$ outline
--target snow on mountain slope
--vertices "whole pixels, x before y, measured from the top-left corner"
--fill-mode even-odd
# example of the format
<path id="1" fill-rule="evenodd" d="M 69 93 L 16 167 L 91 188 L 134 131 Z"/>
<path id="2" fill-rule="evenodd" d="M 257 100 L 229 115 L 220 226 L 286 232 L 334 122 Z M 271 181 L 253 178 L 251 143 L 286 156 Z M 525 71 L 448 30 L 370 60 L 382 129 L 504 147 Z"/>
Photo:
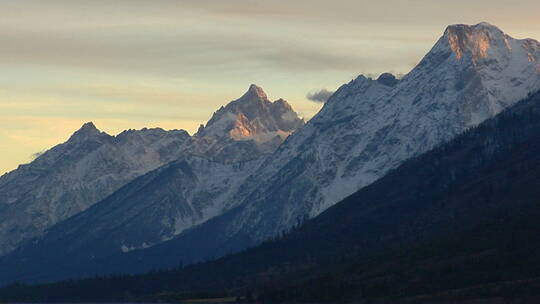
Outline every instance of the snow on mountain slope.
<path id="1" fill-rule="evenodd" d="M 345 197 L 376 180 L 406 160 L 451 139 L 471 127 L 540 89 L 540 43 L 530 39 L 520 40 L 511 38 L 496 27 L 485 23 L 475 25 L 450 25 L 433 48 L 414 69 L 399 81 L 393 81 L 387 73 L 377 80 L 361 76 L 340 88 L 328 101 L 320 112 L 301 129 L 290 137 L 263 163 L 234 196 L 234 200 L 243 202 L 239 207 L 190 231 L 185 237 L 181 235 L 175 241 L 180 247 L 218 232 L 218 236 L 200 246 L 208 252 L 199 252 L 195 260 L 226 253 L 219 249 L 233 247 L 237 250 L 257 243 L 297 224 L 305 218 L 315 216 Z"/>
<path id="2" fill-rule="evenodd" d="M 190 136 L 183 130 L 166 131 L 159 129 L 128 130 L 114 137 L 100 131 L 91 123 L 87 123 L 70 137 L 68 141 L 45 152 L 30 164 L 22 165 L 17 169 L 0 177 L 0 251 L 0 255 L 8 252 L 25 240 L 43 233 L 48 227 L 85 209 L 115 191 L 129 181 L 178 157 L 178 150 Z"/>
<path id="3" fill-rule="evenodd" d="M 261 162 L 256 160 L 247 162 L 225 163 L 216 162 L 196 156 L 186 155 L 168 164 L 137 178 L 87 210 L 54 226 L 39 242 L 46 243 L 48 248 L 61 246 L 64 252 L 77 252 L 86 258 L 101 257 L 105 253 L 126 252 L 150 247 L 170 239 L 191 227 L 222 213 L 230 207 L 230 196 Z M 92 227 L 90 234 L 87 227 Z"/>

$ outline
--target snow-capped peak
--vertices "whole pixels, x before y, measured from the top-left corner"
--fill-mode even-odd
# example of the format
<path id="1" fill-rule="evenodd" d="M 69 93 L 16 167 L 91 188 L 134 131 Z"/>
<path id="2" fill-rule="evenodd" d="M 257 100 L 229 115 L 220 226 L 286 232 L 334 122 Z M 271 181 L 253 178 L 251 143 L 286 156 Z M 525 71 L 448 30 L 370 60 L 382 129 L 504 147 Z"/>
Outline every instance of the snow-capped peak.
<path id="1" fill-rule="evenodd" d="M 88 123 L 84 123 L 78 131 L 75 132 L 85 132 L 85 133 L 89 132 L 96 133 L 100 133 L 99 129 L 97 128 L 93 122 L 86 122 Z"/>
<path id="2" fill-rule="evenodd" d="M 252 84 L 244 95 L 216 111 L 206 125 L 201 125 L 198 131 L 193 138 L 193 142 L 191 146 L 191 152 L 197 155 L 205 156 L 217 161 L 229 162 L 250 160 L 258 157 L 262 154 L 267 154 L 272 152 L 293 132 L 305 124 L 303 119 L 299 118 L 297 114 L 285 100 L 281 99 L 271 102 L 261 87 Z"/>
<path id="3" fill-rule="evenodd" d="M 266 142 L 276 136 L 286 136 L 305 123 L 299 118 L 292 108 L 285 100 L 281 99 L 271 102 L 262 88 L 256 85 L 252 84 L 244 95 L 238 99 L 219 109 L 212 117 L 205 126 L 200 128 L 195 137 L 209 136 L 239 140 L 248 140 L 252 139 L 257 141 Z"/>
<path id="4" fill-rule="evenodd" d="M 251 99 L 255 98 L 263 100 L 268 100 L 268 98 L 266 94 L 263 89 L 255 84 L 251 84 L 248 90 L 240 99 Z"/>
<path id="5" fill-rule="evenodd" d="M 470 56 L 475 64 L 484 59 L 488 58 L 496 60 L 502 57 L 511 56 L 517 52 L 525 51 L 527 55 L 526 59 L 530 62 L 537 62 L 538 58 L 538 50 L 540 46 L 539 42 L 533 39 L 525 39 L 521 40 L 512 38 L 497 27 L 486 22 L 473 25 L 458 24 L 447 27 L 441 42 L 446 46 L 447 43 L 457 59 L 460 60 L 467 55 Z"/>
<path id="6" fill-rule="evenodd" d="M 505 108 L 538 89 L 540 85 L 540 65 L 538 61 L 540 54 L 540 43 L 532 39 L 514 39 L 496 27 L 485 22 L 474 25 L 465 25 L 461 24 L 449 26 L 436 44 L 415 69 L 414 69 L 399 83 L 408 86 L 410 82 L 417 82 L 427 74 L 442 73 L 440 86 L 445 94 L 452 92 L 456 93 L 458 99 L 463 101 L 462 112 L 467 125 L 472 126 L 500 112 Z"/>
<path id="7" fill-rule="evenodd" d="M 488 52 L 494 43 L 499 43 L 501 47 L 507 51 L 511 51 L 511 47 L 508 42 L 509 37 L 502 32 L 499 28 L 484 22 L 476 25 L 465 25 L 461 24 L 449 26 L 445 32 L 445 37 L 448 41 L 451 48 L 457 59 L 461 59 L 466 54 L 471 54 L 474 61 L 488 57 Z"/>

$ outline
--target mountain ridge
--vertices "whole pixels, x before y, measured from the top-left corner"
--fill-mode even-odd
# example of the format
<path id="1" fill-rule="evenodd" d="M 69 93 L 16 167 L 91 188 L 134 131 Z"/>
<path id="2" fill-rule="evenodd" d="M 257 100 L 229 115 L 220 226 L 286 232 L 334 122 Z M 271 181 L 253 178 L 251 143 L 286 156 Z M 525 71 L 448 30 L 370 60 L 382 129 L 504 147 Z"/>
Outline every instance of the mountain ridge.
<path id="1" fill-rule="evenodd" d="M 271 153 L 280 145 L 282 141 L 294 131 L 300 128 L 305 124 L 304 120 L 299 118 L 290 105 L 284 99 L 279 99 L 273 102 L 269 100 L 263 89 L 253 83 L 244 95 L 216 111 L 205 126 L 201 125 L 194 135 L 196 148 L 198 154 L 207 156 L 211 154 L 214 159 L 223 158 L 223 153 L 218 149 L 222 149 L 226 153 L 229 145 L 228 141 L 237 144 L 238 141 L 246 141 L 245 145 L 251 142 L 250 149 L 256 150 L 263 154 Z"/>

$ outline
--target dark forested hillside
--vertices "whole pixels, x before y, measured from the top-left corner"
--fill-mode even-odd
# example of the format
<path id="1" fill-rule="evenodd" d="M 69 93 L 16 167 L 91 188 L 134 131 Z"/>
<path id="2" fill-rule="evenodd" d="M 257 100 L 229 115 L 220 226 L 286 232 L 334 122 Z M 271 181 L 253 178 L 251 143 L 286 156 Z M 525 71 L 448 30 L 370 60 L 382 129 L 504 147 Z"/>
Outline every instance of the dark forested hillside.
<path id="1" fill-rule="evenodd" d="M 119 300 L 167 300 L 187 298 L 250 294 L 267 301 L 342 301 L 379 298 L 407 298 L 423 295 L 427 298 L 518 297 L 540 293 L 540 173 L 540 94 L 535 94 L 494 118 L 469 131 L 447 144 L 407 162 L 380 180 L 356 193 L 285 236 L 249 250 L 214 261 L 169 271 L 137 276 L 114 277 L 65 282 L 39 286 L 10 286 L 0 290 L 0 300 L 32 301 Z"/>

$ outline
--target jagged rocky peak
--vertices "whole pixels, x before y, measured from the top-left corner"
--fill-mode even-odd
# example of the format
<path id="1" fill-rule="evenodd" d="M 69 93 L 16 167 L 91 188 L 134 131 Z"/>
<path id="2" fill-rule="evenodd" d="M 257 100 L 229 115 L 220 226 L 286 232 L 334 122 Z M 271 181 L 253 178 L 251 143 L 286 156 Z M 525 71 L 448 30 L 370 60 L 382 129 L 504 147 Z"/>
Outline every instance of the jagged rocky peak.
<path id="1" fill-rule="evenodd" d="M 253 99 L 268 100 L 268 98 L 266 94 L 262 88 L 254 84 L 251 84 L 248 90 L 240 99 L 247 99 L 251 100 Z"/>
<path id="2" fill-rule="evenodd" d="M 83 124 L 81 128 L 74 133 L 70 138 L 69 140 L 70 142 L 77 141 L 81 141 L 98 138 L 102 136 L 108 136 L 105 132 L 101 132 L 94 124 L 93 122 L 88 122 Z"/>
<path id="3" fill-rule="evenodd" d="M 198 137 L 210 136 L 230 138 L 236 140 L 246 140 L 251 139 L 264 142 L 271 139 L 276 136 L 286 137 L 295 130 L 304 125 L 304 120 L 300 118 L 287 101 L 281 99 L 271 102 L 262 88 L 254 84 L 252 84 L 244 95 L 238 99 L 219 109 L 212 117 L 205 126 L 201 125 L 196 135 Z"/>
<path id="4" fill-rule="evenodd" d="M 93 122 L 87 122 L 82 125 L 82 127 L 75 133 L 93 134 L 98 134 L 101 132 L 97 128 Z"/>

